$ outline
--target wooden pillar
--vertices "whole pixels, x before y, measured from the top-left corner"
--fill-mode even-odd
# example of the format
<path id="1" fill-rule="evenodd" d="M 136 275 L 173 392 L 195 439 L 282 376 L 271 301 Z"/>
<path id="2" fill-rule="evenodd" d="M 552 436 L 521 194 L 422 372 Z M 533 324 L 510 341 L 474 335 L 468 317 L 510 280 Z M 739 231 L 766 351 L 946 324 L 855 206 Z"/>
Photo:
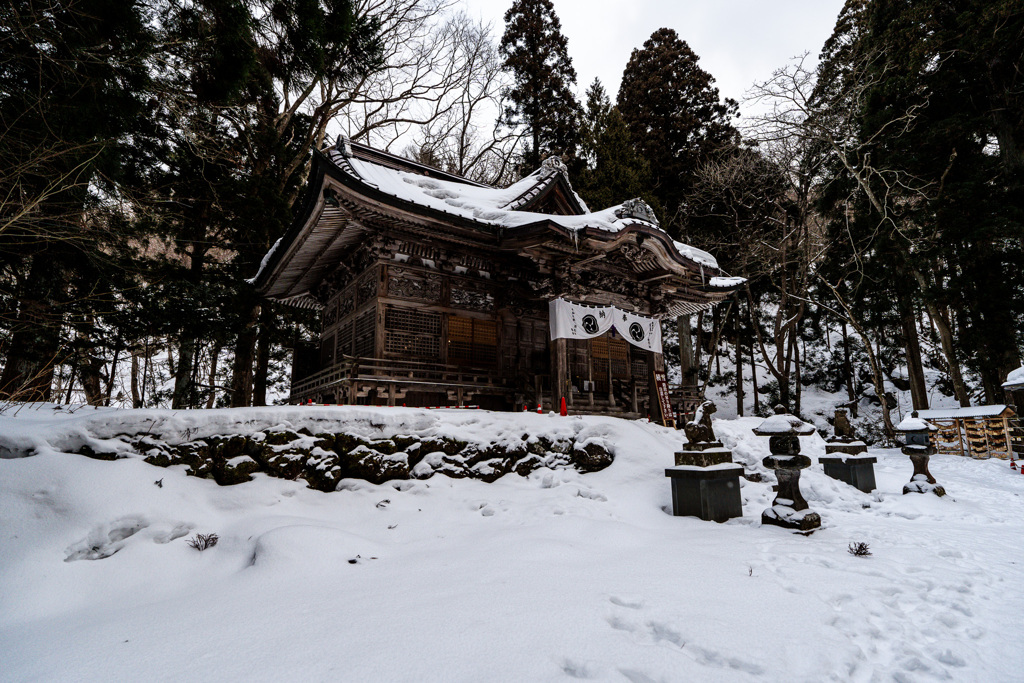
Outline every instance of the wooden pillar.
<path id="1" fill-rule="evenodd" d="M 664 415 L 662 410 L 661 403 L 656 380 L 659 372 L 663 374 L 665 369 L 663 353 L 648 352 L 648 391 L 650 411 L 650 419 L 654 422 L 660 422 L 664 424 L 670 416 Z"/>
<path id="2" fill-rule="evenodd" d="M 594 405 L 593 362 L 593 340 L 587 340 L 587 381 L 591 384 L 588 393 L 589 406 L 593 409 Z"/>
<path id="3" fill-rule="evenodd" d="M 567 398 L 568 371 L 567 352 L 567 341 L 564 337 L 551 341 L 552 371 L 552 410 L 558 411 L 562 398 Z"/>
<path id="4" fill-rule="evenodd" d="M 680 355 L 681 383 L 684 388 L 692 385 L 696 385 L 696 371 L 693 352 L 691 321 L 689 314 L 678 317 L 677 328 L 680 351 Z"/>

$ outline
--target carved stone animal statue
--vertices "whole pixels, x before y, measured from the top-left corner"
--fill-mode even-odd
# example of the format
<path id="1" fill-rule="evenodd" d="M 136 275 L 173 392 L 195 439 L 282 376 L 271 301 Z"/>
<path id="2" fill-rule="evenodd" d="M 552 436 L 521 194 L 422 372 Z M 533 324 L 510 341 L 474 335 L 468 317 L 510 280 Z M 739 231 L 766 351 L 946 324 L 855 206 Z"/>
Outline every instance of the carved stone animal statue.
<path id="1" fill-rule="evenodd" d="M 836 439 L 845 440 L 852 440 L 854 437 L 853 428 L 847 416 L 847 411 L 843 409 L 836 409 L 834 423 L 834 431 Z"/>
<path id="2" fill-rule="evenodd" d="M 712 416 L 717 410 L 713 401 L 704 401 L 696 410 L 694 414 L 694 420 L 684 425 L 684 431 L 687 438 L 687 442 L 693 444 L 705 442 L 712 442 L 716 441 L 712 426 Z"/>

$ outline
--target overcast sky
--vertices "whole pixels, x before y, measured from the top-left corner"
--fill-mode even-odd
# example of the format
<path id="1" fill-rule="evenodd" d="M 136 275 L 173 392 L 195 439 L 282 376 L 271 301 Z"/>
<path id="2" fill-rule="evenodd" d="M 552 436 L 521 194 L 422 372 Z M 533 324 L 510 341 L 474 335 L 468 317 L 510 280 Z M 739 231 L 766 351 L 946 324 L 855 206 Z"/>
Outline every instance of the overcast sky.
<path id="1" fill-rule="evenodd" d="M 586 89 L 595 77 L 599 77 L 614 102 L 624 68 L 633 49 L 640 48 L 655 30 L 662 27 L 673 28 L 700 58 L 700 66 L 714 77 L 721 95 L 742 101 L 745 91 L 756 81 L 763 81 L 792 58 L 807 52 L 816 57 L 823 43 L 831 34 L 844 0 L 552 0 L 568 42 L 568 49 L 578 76 L 577 92 L 581 100 Z M 504 31 L 503 17 L 513 0 L 463 0 L 470 14 L 492 22 L 496 41 Z"/>

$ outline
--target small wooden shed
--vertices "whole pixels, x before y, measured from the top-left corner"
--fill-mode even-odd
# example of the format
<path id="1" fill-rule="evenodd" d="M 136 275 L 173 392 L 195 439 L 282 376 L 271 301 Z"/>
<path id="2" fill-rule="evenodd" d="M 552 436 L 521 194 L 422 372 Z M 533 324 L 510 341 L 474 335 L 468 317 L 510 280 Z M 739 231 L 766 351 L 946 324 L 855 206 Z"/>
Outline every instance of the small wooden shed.
<path id="1" fill-rule="evenodd" d="M 1003 404 L 962 408 L 929 410 L 919 411 L 919 416 L 938 427 L 934 437 L 937 454 L 953 454 L 981 459 L 996 457 L 1001 459 L 1012 458 L 1014 453 L 1024 453 L 1024 438 L 1014 408 Z"/>

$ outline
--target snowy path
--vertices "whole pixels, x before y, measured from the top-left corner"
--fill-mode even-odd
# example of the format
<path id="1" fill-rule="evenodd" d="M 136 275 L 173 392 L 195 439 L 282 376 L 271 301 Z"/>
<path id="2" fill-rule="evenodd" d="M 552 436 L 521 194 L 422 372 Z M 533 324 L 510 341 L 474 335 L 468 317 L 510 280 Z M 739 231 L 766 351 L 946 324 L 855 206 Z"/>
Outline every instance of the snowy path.
<path id="1" fill-rule="evenodd" d="M 911 470 L 906 458 L 893 451 L 877 451 L 879 491 L 869 496 L 823 476 L 818 465 L 804 472 L 804 495 L 822 516 L 825 527 L 808 538 L 758 523 L 772 495 L 767 484 L 743 483 L 744 517 L 722 525 L 668 515 L 669 484 L 662 474 L 679 437 L 652 425 L 591 418 L 620 448 L 615 464 L 603 472 L 541 471 L 526 479 L 511 474 L 493 484 L 442 478 L 377 486 L 355 481 L 346 490 L 324 495 L 293 482 L 265 478 L 228 488 L 132 460 L 104 462 L 53 452 L 0 464 L 0 681 L 55 680 L 566 681 L 1021 681 L 1024 653 L 1018 645 L 1024 610 L 1024 476 L 1010 472 L 1006 462 L 933 458 L 932 471 L 951 494 L 946 498 L 899 494 Z M 745 420 L 715 425 L 740 458 L 751 461 L 765 452 Z M 184 543 L 194 531 L 219 533 L 221 543 L 200 555 Z M 870 544 L 872 557 L 852 557 L 845 549 L 854 540 Z M 64 558 L 114 552 L 102 560 Z M 816 456 L 821 443 L 809 441 L 805 450 Z"/>

